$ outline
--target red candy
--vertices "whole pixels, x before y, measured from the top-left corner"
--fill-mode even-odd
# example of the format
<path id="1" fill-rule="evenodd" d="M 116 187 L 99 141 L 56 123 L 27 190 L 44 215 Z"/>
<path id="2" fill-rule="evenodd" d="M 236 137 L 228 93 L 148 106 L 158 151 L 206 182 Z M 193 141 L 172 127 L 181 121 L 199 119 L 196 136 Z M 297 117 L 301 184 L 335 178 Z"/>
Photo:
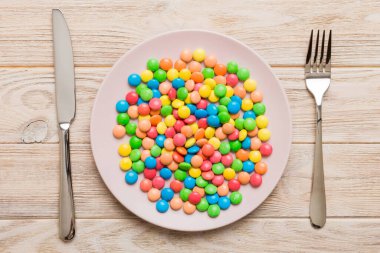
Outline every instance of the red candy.
<path id="1" fill-rule="evenodd" d="M 126 97 L 126 101 L 131 105 L 135 105 L 138 101 L 139 97 L 137 93 L 135 91 L 131 91 L 127 93 Z"/>
<path id="2" fill-rule="evenodd" d="M 170 128 L 167 128 L 165 132 L 165 136 L 168 138 L 173 138 L 176 133 L 175 129 L 172 127 L 168 127 Z"/>
<path id="3" fill-rule="evenodd" d="M 197 123 L 199 128 L 201 128 L 206 129 L 208 126 L 207 122 L 207 118 L 202 118 L 200 119 L 199 119 Z"/>
<path id="4" fill-rule="evenodd" d="M 161 109 L 162 103 L 160 99 L 158 98 L 152 98 L 149 102 L 149 106 L 152 110 L 156 111 Z"/>
<path id="5" fill-rule="evenodd" d="M 272 152 L 272 145 L 268 143 L 262 143 L 262 146 L 261 144 L 259 151 L 260 149 L 260 153 L 263 155 L 261 156 L 270 156 Z"/>
<path id="6" fill-rule="evenodd" d="M 201 200 L 201 195 L 197 192 L 192 192 L 191 194 L 190 192 L 189 199 L 188 197 L 189 202 L 195 205 L 199 203 Z"/>
<path id="7" fill-rule="evenodd" d="M 259 187 L 261 185 L 262 181 L 262 176 L 260 174 L 254 173 L 251 176 L 250 180 L 250 184 L 254 187 Z"/>
<path id="8" fill-rule="evenodd" d="M 222 164 L 226 167 L 229 167 L 232 163 L 234 159 L 233 155 L 230 153 L 227 154 L 223 156 L 222 156 L 221 160 Z"/>
<path id="9" fill-rule="evenodd" d="M 233 74 L 228 74 L 226 77 L 226 81 L 227 85 L 231 86 L 232 87 L 236 86 L 237 85 L 239 81 L 237 75 Z"/>
<path id="10" fill-rule="evenodd" d="M 170 184 L 170 188 L 176 193 L 180 192 L 180 191 L 183 187 L 183 183 L 178 180 L 173 180 Z"/>
<path id="11" fill-rule="evenodd" d="M 184 121 L 180 120 L 177 120 L 174 125 L 174 129 L 175 129 L 177 133 L 181 132 L 181 129 L 184 125 L 185 127 L 185 125 Z"/>
<path id="12" fill-rule="evenodd" d="M 157 171 L 154 169 L 149 169 L 145 168 L 143 174 L 144 172 L 144 177 L 147 179 L 151 179 L 155 178 Z"/>
<path id="13" fill-rule="evenodd" d="M 171 87 L 168 93 L 168 96 L 171 101 L 172 99 L 172 101 L 176 99 L 177 95 L 177 93 L 176 89 L 172 87 L 172 89 Z"/>
<path id="14" fill-rule="evenodd" d="M 237 140 L 239 137 L 239 130 L 235 128 L 232 133 L 228 135 L 228 139 L 232 141 Z"/>
<path id="15" fill-rule="evenodd" d="M 161 162 L 161 161 L 160 157 L 157 157 L 156 160 L 156 168 L 157 170 L 161 170 L 164 166 Z"/>
<path id="16" fill-rule="evenodd" d="M 152 181 L 148 179 L 143 179 L 140 183 L 140 189 L 144 192 L 148 192 L 152 187 Z"/>
<path id="17" fill-rule="evenodd" d="M 215 151 L 211 157 L 210 155 L 210 159 L 209 157 L 211 163 L 219 163 L 221 160 L 222 156 L 220 152 L 219 151 Z"/>
<path id="18" fill-rule="evenodd" d="M 178 114 L 178 110 L 176 109 L 174 109 L 172 113 L 175 119 L 177 120 L 181 119 L 180 118 Z"/>
<path id="19" fill-rule="evenodd" d="M 211 171 L 203 172 L 201 173 L 203 174 L 201 174 L 204 179 L 207 180 L 212 180 L 214 178 L 214 174 L 213 171 L 209 170 Z"/>
<path id="20" fill-rule="evenodd" d="M 144 103 L 143 103 L 139 105 L 138 108 L 138 112 L 139 114 L 144 116 L 149 115 L 150 111 L 150 108 L 148 104 Z"/>
<path id="21" fill-rule="evenodd" d="M 212 180 L 212 184 L 216 185 L 214 186 L 219 186 L 223 184 L 224 180 L 224 179 L 223 175 L 215 175 L 213 179 Z"/>
<path id="22" fill-rule="evenodd" d="M 195 122 L 196 122 L 196 117 L 194 115 L 190 115 L 189 117 L 184 120 L 185 123 L 189 125 Z"/>
<path id="23" fill-rule="evenodd" d="M 197 109 L 206 109 L 208 104 L 207 100 L 203 99 L 201 99 L 199 103 L 197 105 Z"/>
<path id="24" fill-rule="evenodd" d="M 232 191 L 238 191 L 240 188 L 240 182 L 236 179 L 230 179 L 232 180 L 228 181 L 228 186 L 231 192 Z"/>
<path id="25" fill-rule="evenodd" d="M 152 183 L 153 187 L 158 189 L 162 189 L 163 188 L 165 184 L 165 180 L 161 177 L 159 176 L 157 176 L 153 178 Z"/>
<path id="26" fill-rule="evenodd" d="M 204 160 L 200 168 L 201 170 L 205 172 L 206 171 L 210 171 L 212 167 L 212 165 L 211 161 L 207 160 Z"/>
<path id="27" fill-rule="evenodd" d="M 147 135 L 149 138 L 154 139 L 158 136 L 158 133 L 156 127 L 153 126 L 148 130 Z"/>
<path id="28" fill-rule="evenodd" d="M 173 140 L 175 146 L 180 147 L 184 146 L 186 141 L 186 137 L 181 133 L 178 133 L 174 135 Z"/>
<path id="29" fill-rule="evenodd" d="M 213 146 L 211 144 L 207 143 L 205 145 L 204 144 L 202 148 L 201 151 L 202 149 L 202 154 L 207 157 L 209 157 L 213 155 L 215 151 Z"/>

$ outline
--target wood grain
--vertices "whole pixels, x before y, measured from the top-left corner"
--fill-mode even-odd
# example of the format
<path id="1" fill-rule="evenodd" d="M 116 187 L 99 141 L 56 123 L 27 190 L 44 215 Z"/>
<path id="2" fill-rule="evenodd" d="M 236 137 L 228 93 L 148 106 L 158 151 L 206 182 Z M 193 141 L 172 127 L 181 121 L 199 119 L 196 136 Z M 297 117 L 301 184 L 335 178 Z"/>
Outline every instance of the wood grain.
<path id="1" fill-rule="evenodd" d="M 21 0 L 17 1 L 2 1 L 0 8 L 1 17 L 0 36 L 0 50 L 1 66 L 52 66 L 51 9 L 59 7 L 66 17 L 72 38 L 76 66 L 110 66 L 124 53 L 144 40 L 161 33 L 181 29 L 201 29 L 219 32 L 233 37 L 253 48 L 272 65 L 303 65 L 309 36 L 311 29 L 333 29 L 334 33 L 332 62 L 336 66 L 380 66 L 379 56 L 380 52 L 380 32 L 378 28 L 380 23 L 380 1 L 336 1 L 324 0 L 318 1 L 318 6 L 307 4 L 303 1 L 291 0 L 281 3 L 275 0 L 255 1 L 201 1 L 195 5 L 192 1 L 147 1 L 83 1 L 65 0 L 57 2 L 45 0 L 34 1 Z"/>
<path id="2" fill-rule="evenodd" d="M 0 146 L 0 163 L 3 167 L 0 171 L 0 192 L 5 193 L 0 195 L 0 217 L 12 219 L 45 217 L 43 218 L 57 218 L 58 198 L 58 144 L 8 144 Z M 325 144 L 324 148 L 325 154 L 325 174 L 327 201 L 327 213 L 329 217 L 371 217 L 380 216 L 380 175 L 377 170 L 380 163 L 380 144 Z M 249 217 L 308 217 L 309 193 L 310 194 L 313 151 L 313 144 L 293 144 L 290 159 L 282 179 L 270 197 Z M 72 148 L 72 167 L 76 209 L 76 213 L 79 218 L 112 218 L 135 217 L 119 204 L 104 185 L 93 162 L 89 145 L 85 144 L 74 144 Z"/>
<path id="3" fill-rule="evenodd" d="M 323 116 L 323 139 L 325 143 L 358 143 L 369 142 L 376 143 L 380 142 L 380 101 L 379 97 L 380 87 L 380 68 L 336 68 L 334 72 L 332 83 L 324 99 Z M 25 136 L 25 130 L 29 133 L 29 138 L 33 139 L 27 126 L 34 122 L 39 122 L 40 129 L 33 129 L 32 134 L 34 133 L 37 140 L 41 140 L 41 135 L 46 136 L 43 142 L 54 143 L 58 141 L 56 122 L 56 117 L 53 68 L 0 68 L 0 106 L 1 113 L 0 122 L 0 143 L 21 143 Z M 293 142 L 314 142 L 315 120 L 314 101 L 305 88 L 302 68 L 274 68 L 275 72 L 286 91 L 291 106 L 293 125 Z M 93 102 L 97 91 L 103 79 L 110 69 L 106 68 L 76 68 L 77 88 L 77 112 L 71 133 L 71 142 L 76 143 L 88 143 L 90 118 Z"/>
<path id="4" fill-rule="evenodd" d="M 308 219 L 245 219 L 221 229 L 197 233 L 190 233 L 170 231 L 148 224 L 138 219 L 117 219 L 109 220 L 99 219 L 77 219 L 77 235 L 71 243 L 64 243 L 57 238 L 57 220 L 48 220 L 0 221 L 0 249 L 4 252 L 134 252 L 138 253 L 143 252 L 149 253 L 174 252 L 201 252 L 239 253 L 248 252 L 368 252 L 378 252 L 380 245 L 379 239 L 380 235 L 380 219 L 328 219 L 325 227 L 321 230 L 316 230 L 311 227 Z"/>

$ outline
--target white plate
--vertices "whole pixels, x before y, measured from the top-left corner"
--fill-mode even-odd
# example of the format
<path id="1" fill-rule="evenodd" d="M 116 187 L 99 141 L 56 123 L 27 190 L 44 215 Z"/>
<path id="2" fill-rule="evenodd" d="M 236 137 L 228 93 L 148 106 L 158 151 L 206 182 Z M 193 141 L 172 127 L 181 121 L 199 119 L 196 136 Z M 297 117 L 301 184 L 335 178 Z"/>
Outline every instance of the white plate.
<path id="1" fill-rule="evenodd" d="M 120 58 L 107 76 L 98 92 L 93 109 L 91 121 L 91 144 L 94 158 L 100 174 L 106 185 L 116 198 L 129 210 L 143 219 L 159 226 L 171 229 L 185 231 L 199 231 L 217 228 L 234 222 L 245 216 L 257 208 L 269 195 L 275 187 L 284 171 L 289 155 L 291 143 L 291 121 L 289 105 L 284 91 L 268 65 L 251 49 L 239 42 L 229 37 L 220 34 L 204 31 L 191 30 L 166 33 L 153 38 L 140 44 Z M 268 171 L 263 177 L 263 184 L 257 190 L 249 185 L 242 186 L 240 191 L 243 195 L 243 201 L 238 206 L 231 206 L 227 211 L 222 211 L 217 218 L 211 218 L 205 213 L 196 212 L 191 215 L 187 215 L 182 211 L 176 211 L 170 210 L 163 214 L 156 212 L 155 205 L 147 200 L 147 194 L 142 192 L 139 188 L 139 183 L 143 175 L 140 175 L 139 181 L 133 186 L 127 185 L 124 180 L 125 173 L 119 169 L 120 158 L 117 151 L 119 145 L 128 141 L 128 136 L 119 141 L 112 136 L 112 129 L 116 123 L 115 119 L 117 115 L 115 105 L 118 100 L 125 98 L 125 94 L 131 89 L 126 80 L 131 73 L 139 73 L 145 69 L 147 59 L 154 57 L 158 59 L 165 57 L 169 57 L 177 60 L 181 51 L 185 48 L 195 49 L 200 47 L 204 48 L 208 54 L 214 54 L 220 62 L 225 64 L 231 60 L 237 61 L 239 66 L 248 68 L 251 73 L 251 77 L 257 80 L 258 84 L 257 88 L 264 93 L 264 102 L 267 108 L 266 116 L 270 119 L 268 128 L 273 132 L 270 142 L 273 146 L 273 154 L 265 160 L 268 164 Z"/>

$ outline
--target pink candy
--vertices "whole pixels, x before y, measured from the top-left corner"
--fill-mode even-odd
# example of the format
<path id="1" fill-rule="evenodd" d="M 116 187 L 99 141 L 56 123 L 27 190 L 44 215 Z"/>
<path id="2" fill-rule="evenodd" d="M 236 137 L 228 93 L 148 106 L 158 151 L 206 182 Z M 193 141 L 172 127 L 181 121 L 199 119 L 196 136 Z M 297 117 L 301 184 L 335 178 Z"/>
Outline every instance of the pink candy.
<path id="1" fill-rule="evenodd" d="M 228 74 L 226 77 L 226 83 L 232 87 L 233 87 L 237 85 L 239 81 L 237 75 L 233 74 Z"/>
<path id="2" fill-rule="evenodd" d="M 216 185 L 214 186 L 219 186 L 223 184 L 224 180 L 224 179 L 223 175 L 215 175 L 213 179 L 212 180 L 212 184 Z"/>
<path id="3" fill-rule="evenodd" d="M 158 176 L 156 177 L 154 177 L 152 181 L 152 184 L 154 188 L 161 189 L 163 188 L 165 184 L 165 180 L 162 177 Z"/>
<path id="4" fill-rule="evenodd" d="M 226 167 L 229 167 L 232 163 L 234 159 L 233 155 L 230 153 L 227 154 L 223 156 L 222 156 L 221 160 L 222 164 Z"/>
<path id="5" fill-rule="evenodd" d="M 254 173 L 251 176 L 250 180 L 250 184 L 254 187 L 259 187 L 261 185 L 262 181 L 262 176 L 260 174 Z"/>
<path id="6" fill-rule="evenodd" d="M 215 151 L 211 157 L 209 159 L 211 163 L 219 163 L 221 160 L 222 156 L 220 152 L 219 151 Z"/>
<path id="7" fill-rule="evenodd" d="M 153 110 L 160 110 L 162 105 L 162 103 L 160 99 L 158 98 L 152 98 L 149 103 L 149 107 Z"/>
<path id="8" fill-rule="evenodd" d="M 186 141 L 186 137 L 182 134 L 180 133 L 178 133 L 174 135 L 173 140 L 175 146 L 180 147 L 184 146 Z"/>

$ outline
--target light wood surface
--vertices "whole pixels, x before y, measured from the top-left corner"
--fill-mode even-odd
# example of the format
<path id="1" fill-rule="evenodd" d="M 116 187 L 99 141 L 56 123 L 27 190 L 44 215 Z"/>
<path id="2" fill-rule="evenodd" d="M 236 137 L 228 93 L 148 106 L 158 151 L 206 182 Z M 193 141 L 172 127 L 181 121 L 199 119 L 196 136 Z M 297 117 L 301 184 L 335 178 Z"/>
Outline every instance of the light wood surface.
<path id="1" fill-rule="evenodd" d="M 380 28 L 380 1 L 340 1 L 320 0 L 316 6 L 298 0 L 278 1 L 180 1 L 68 0 L 58 1 L 36 0 L 0 1 L 0 252 L 179 252 L 321 252 L 380 252 Z M 92 105 L 98 89 L 113 63 L 124 53 L 142 41 L 160 33 L 178 29 L 205 29 L 230 35 L 254 49 L 271 64 L 288 96 L 293 118 L 293 143 L 288 165 L 281 180 L 269 198 L 256 210 L 245 218 L 227 227 L 202 233 L 185 233 L 166 230 L 149 224 L 133 215 L 117 202 L 104 185 L 93 162 L 89 141 L 89 124 Z M 62 243 L 57 237 L 58 197 L 58 141 L 56 125 L 51 20 L 51 8 L 61 8 L 66 18 L 72 35 L 77 81 L 77 116 L 71 131 L 73 176 L 77 221 L 77 236 L 71 243 Z M 333 29 L 333 67 L 332 83 L 325 97 L 323 111 L 323 134 L 328 219 L 325 227 L 319 231 L 311 228 L 308 218 L 308 211 L 311 182 L 315 120 L 313 99 L 305 89 L 302 70 L 310 29 Z"/>

